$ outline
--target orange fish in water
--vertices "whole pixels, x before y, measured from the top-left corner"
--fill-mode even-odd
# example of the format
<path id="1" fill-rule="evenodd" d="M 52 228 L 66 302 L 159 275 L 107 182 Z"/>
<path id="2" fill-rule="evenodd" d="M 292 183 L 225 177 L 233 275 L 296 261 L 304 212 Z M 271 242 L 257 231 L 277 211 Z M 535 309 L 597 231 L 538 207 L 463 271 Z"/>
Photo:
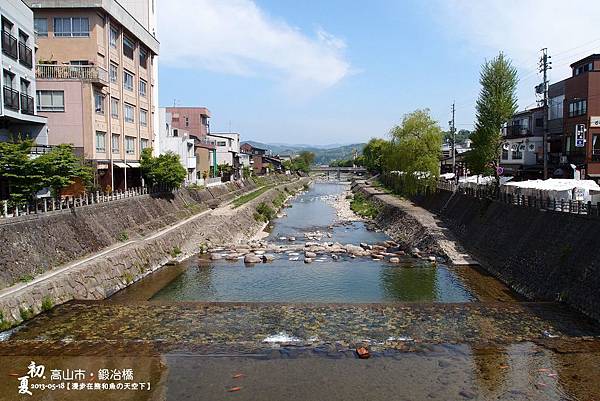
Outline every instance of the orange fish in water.
<path id="1" fill-rule="evenodd" d="M 359 358 L 362 359 L 366 359 L 370 357 L 370 354 L 367 348 L 365 347 L 358 347 L 356 350 L 357 353 Z"/>
<path id="2" fill-rule="evenodd" d="M 231 377 L 235 379 L 246 377 L 245 376 L 245 374 L 241 373 L 236 373 L 238 374 L 235 374 Z"/>
<path id="3" fill-rule="evenodd" d="M 236 392 L 241 390 L 241 387 L 233 387 L 227 390 L 229 392 Z"/>

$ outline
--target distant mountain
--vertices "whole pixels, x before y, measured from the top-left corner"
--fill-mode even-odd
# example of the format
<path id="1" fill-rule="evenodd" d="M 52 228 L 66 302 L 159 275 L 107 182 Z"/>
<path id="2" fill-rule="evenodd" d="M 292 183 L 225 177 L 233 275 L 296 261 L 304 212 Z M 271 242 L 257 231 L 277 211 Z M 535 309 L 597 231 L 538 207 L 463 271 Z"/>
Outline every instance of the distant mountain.
<path id="1" fill-rule="evenodd" d="M 315 164 L 328 164 L 334 160 L 346 160 L 352 157 L 355 149 L 361 154 L 366 144 L 362 143 L 343 145 L 339 144 L 323 145 L 286 144 L 276 143 L 267 144 L 251 140 L 243 142 L 256 147 L 269 150 L 274 154 L 283 155 L 295 155 L 303 151 L 309 151 L 315 154 Z"/>

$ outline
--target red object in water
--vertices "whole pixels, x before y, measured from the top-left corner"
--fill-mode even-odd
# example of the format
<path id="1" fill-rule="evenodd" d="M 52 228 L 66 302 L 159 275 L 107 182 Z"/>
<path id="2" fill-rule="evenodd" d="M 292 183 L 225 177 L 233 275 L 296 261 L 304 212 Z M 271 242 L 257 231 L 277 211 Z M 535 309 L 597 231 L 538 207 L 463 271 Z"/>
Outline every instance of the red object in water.
<path id="1" fill-rule="evenodd" d="M 362 359 L 366 359 L 370 357 L 370 354 L 367 348 L 365 347 L 358 347 L 356 350 L 357 353 L 359 358 Z"/>
<path id="2" fill-rule="evenodd" d="M 229 392 L 236 392 L 241 390 L 241 387 L 233 387 L 227 390 Z"/>

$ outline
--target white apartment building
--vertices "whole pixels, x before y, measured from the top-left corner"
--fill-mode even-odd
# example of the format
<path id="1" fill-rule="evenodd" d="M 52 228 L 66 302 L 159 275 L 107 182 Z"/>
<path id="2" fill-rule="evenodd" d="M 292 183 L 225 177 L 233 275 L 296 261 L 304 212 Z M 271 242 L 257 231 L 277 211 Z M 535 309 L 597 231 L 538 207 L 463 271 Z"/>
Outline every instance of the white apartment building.
<path id="1" fill-rule="evenodd" d="M 190 133 L 173 127 L 172 122 L 172 114 L 166 112 L 166 108 L 159 108 L 159 122 L 158 137 L 156 142 L 158 145 L 158 149 L 155 149 L 155 153 L 162 154 L 169 152 L 179 155 L 181 163 L 188 173 L 184 185 L 198 184 L 197 173 L 197 163 L 194 145 L 195 141 L 194 138 L 190 138 Z"/>
<path id="2" fill-rule="evenodd" d="M 48 130 L 46 124 L 46 118 L 37 115 L 35 67 L 35 41 L 33 12 L 20 0 L 1 0 L 0 5 L 1 33 L 1 43 L 0 64 L 2 71 L 0 82 L 2 89 L 0 107 L 0 141 L 6 141 L 12 137 L 31 138 L 39 145 L 48 145 Z"/>

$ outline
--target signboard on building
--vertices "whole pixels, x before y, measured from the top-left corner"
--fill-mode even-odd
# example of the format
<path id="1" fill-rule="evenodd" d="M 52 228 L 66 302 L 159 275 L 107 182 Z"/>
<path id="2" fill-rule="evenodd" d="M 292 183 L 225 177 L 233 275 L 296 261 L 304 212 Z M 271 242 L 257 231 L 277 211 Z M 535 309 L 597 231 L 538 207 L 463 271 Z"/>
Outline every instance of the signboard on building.
<path id="1" fill-rule="evenodd" d="M 600 116 L 594 116 L 590 117 L 590 127 L 593 128 L 600 128 Z"/>
<path id="2" fill-rule="evenodd" d="M 585 141 L 586 128 L 585 124 L 577 124 L 575 127 L 575 147 L 585 147 L 585 145 L 586 139 Z"/>

